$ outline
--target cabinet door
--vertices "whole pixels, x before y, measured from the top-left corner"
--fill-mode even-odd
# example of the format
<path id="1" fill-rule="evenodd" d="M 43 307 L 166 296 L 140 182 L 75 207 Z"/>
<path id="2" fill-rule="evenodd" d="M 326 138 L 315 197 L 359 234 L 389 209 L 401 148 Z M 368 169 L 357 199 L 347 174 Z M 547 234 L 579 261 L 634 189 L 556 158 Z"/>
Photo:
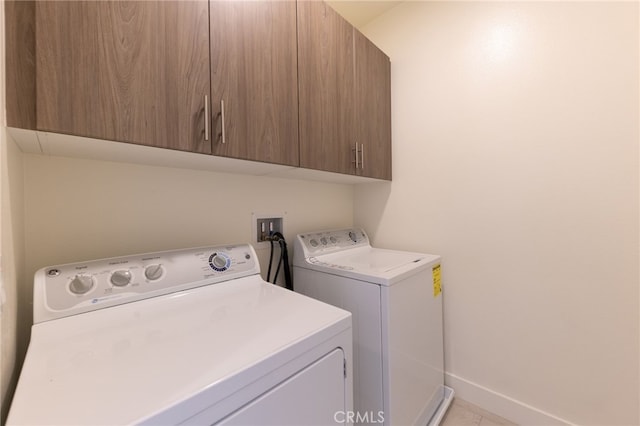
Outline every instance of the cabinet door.
<path id="1" fill-rule="evenodd" d="M 36 4 L 36 35 L 37 127 L 41 130 L 198 152 L 210 152 L 210 142 L 205 140 L 205 95 L 209 95 L 208 6 L 206 2 L 186 1 L 41 1 Z"/>
<path id="2" fill-rule="evenodd" d="M 7 0 L 4 4 L 4 19 L 5 61 L 6 81 L 0 84 L 5 84 L 6 92 L 4 99 L 6 100 L 6 126 L 35 130 L 36 126 L 35 45 L 35 3 L 31 1 Z"/>
<path id="3" fill-rule="evenodd" d="M 300 122 L 300 167 L 355 174 L 354 146 L 355 142 L 354 88 L 353 27 L 323 1 L 299 1 L 298 6 L 298 66 Z"/>
<path id="4" fill-rule="evenodd" d="M 369 177 L 391 180 L 391 111 L 390 62 L 388 57 L 370 41 L 358 31 L 354 29 L 356 52 L 356 104 L 357 118 L 356 122 L 357 134 L 356 139 L 362 149 L 358 174 Z"/>
<path id="5" fill-rule="evenodd" d="M 212 107 L 213 127 L 213 154 L 224 156 L 298 166 L 299 161 L 298 146 L 298 114 L 296 36 L 296 2 L 290 1 L 210 1 Z"/>

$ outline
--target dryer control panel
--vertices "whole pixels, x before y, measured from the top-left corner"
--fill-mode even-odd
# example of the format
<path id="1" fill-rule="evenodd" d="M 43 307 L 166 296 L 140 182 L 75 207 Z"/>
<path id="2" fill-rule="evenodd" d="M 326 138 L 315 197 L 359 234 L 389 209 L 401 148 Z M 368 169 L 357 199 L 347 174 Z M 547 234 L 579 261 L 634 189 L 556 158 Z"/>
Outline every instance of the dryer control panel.
<path id="1" fill-rule="evenodd" d="M 35 275 L 34 288 L 34 319 L 35 323 L 152 297 L 261 273 L 254 249 L 249 245 L 233 245 L 216 247 L 204 247 L 151 253 L 53 266 L 40 269 Z"/>
<path id="2" fill-rule="evenodd" d="M 301 246 L 305 252 L 305 257 L 315 256 L 321 254 L 326 254 L 361 246 L 369 246 L 370 244 L 368 237 L 362 229 L 356 228 L 349 228 L 347 229 L 307 233 L 298 235 L 296 240 L 297 246 Z"/>

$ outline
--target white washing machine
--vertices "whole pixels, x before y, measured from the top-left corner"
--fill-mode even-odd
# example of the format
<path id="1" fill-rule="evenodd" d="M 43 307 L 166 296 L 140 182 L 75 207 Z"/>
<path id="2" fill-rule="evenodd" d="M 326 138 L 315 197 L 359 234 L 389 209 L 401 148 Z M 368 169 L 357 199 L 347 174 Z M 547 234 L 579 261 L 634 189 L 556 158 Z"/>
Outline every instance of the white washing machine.
<path id="1" fill-rule="evenodd" d="M 440 274 L 440 257 L 435 255 L 372 248 L 366 233 L 360 229 L 341 230 L 298 234 L 294 244 L 294 282 L 296 291 L 350 311 L 353 315 L 354 357 L 354 421 L 361 424 L 410 425 L 439 424 L 453 397 L 453 390 L 444 385 L 442 305 Z"/>
<path id="2" fill-rule="evenodd" d="M 124 424 L 325 425 L 347 422 L 344 413 L 352 409 L 352 342 L 350 313 L 261 280 L 256 254 L 249 244 L 162 252 L 49 267 L 36 272 L 34 287 L 34 324 L 27 354 L 7 421 L 8 425 L 120 425 Z"/>

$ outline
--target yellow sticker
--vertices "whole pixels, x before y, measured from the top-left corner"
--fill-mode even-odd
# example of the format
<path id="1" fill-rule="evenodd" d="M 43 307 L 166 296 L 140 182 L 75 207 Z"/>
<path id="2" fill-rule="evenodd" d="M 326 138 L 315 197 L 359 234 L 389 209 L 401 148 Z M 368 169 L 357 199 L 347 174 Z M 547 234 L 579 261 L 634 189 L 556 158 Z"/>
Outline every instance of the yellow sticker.
<path id="1" fill-rule="evenodd" d="M 441 267 L 438 263 L 438 265 L 434 266 L 432 271 L 433 273 L 433 292 L 434 298 L 438 296 L 442 292 L 441 281 Z"/>

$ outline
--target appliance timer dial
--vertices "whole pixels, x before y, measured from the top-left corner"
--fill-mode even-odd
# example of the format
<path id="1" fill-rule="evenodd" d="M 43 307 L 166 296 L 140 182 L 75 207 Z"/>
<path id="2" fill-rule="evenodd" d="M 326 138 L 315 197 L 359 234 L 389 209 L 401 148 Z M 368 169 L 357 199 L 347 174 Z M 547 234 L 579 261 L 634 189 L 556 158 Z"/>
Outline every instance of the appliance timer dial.
<path id="1" fill-rule="evenodd" d="M 88 275 L 82 275 L 78 274 L 70 282 L 68 287 L 71 292 L 78 295 L 82 295 L 87 293 L 93 288 L 94 284 L 93 278 Z"/>
<path id="2" fill-rule="evenodd" d="M 160 279 L 162 277 L 163 271 L 162 265 L 158 264 L 153 264 L 146 267 L 144 272 L 145 276 L 148 280 L 153 281 Z"/>
<path id="3" fill-rule="evenodd" d="M 219 252 L 217 253 L 213 253 L 209 258 L 209 266 L 214 270 L 218 272 L 222 272 L 227 270 L 230 266 L 231 262 L 230 258 L 224 253 Z"/>
<path id="4" fill-rule="evenodd" d="M 127 285 L 131 282 L 132 276 L 131 272 L 128 270 L 116 270 L 111 276 L 110 280 L 113 285 L 119 287 L 123 287 Z"/>

